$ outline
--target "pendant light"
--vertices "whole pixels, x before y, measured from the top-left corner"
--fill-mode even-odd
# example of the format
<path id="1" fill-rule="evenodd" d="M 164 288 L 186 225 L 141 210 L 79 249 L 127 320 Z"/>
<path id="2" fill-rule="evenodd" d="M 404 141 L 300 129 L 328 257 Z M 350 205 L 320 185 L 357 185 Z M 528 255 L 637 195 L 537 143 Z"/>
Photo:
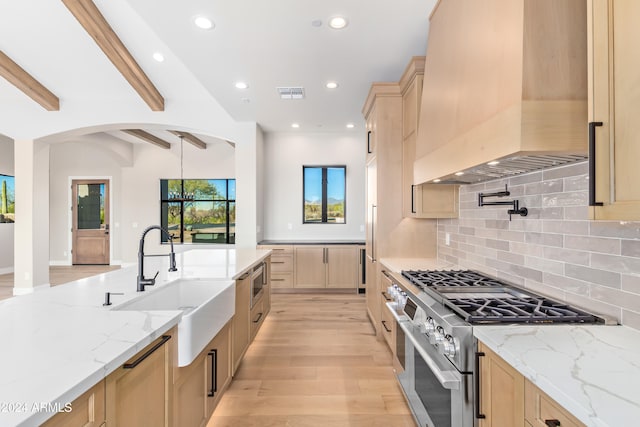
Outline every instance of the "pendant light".
<path id="1" fill-rule="evenodd" d="M 184 190 L 183 166 L 184 158 L 183 148 L 184 146 L 183 135 L 179 135 L 180 141 L 180 172 L 181 192 L 169 192 L 169 199 L 172 201 L 180 201 L 185 202 L 194 200 L 194 192 L 189 193 Z"/>

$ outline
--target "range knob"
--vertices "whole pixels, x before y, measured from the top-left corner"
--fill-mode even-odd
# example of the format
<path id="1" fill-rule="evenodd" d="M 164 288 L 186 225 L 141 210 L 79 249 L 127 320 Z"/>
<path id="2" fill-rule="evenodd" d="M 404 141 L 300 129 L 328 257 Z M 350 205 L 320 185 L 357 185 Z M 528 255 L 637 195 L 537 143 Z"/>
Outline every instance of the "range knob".
<path id="1" fill-rule="evenodd" d="M 436 328 L 433 318 L 429 317 L 427 317 L 425 324 L 425 332 L 427 335 L 431 335 L 435 332 Z"/>
<path id="2" fill-rule="evenodd" d="M 435 331 L 434 333 L 430 335 L 429 339 L 430 343 L 440 347 L 444 341 L 445 337 L 444 330 L 441 326 L 437 326 Z"/>
<path id="3" fill-rule="evenodd" d="M 444 336 L 444 340 L 442 344 L 439 348 L 440 353 L 446 356 L 450 357 L 454 357 L 456 354 L 456 347 L 454 338 L 451 335 L 447 334 Z"/>

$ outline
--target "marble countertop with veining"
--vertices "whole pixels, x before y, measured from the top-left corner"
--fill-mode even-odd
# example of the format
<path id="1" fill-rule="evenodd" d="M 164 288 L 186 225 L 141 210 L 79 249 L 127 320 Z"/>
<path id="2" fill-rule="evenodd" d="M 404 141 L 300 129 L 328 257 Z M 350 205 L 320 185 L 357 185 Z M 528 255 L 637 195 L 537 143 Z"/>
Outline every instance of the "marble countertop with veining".
<path id="1" fill-rule="evenodd" d="M 538 387 L 589 427 L 634 427 L 640 424 L 640 392 L 637 387 L 640 382 L 640 331 L 622 326 L 560 325 L 543 325 L 537 326 L 512 325 L 508 326 L 474 326 L 474 335 Z"/>
<path id="2" fill-rule="evenodd" d="M 0 334 L 2 345 L 0 349 L 0 426 L 37 426 L 54 414 L 37 410 L 40 404 L 58 404 L 62 407 L 72 401 L 179 322 L 182 311 L 118 311 L 111 308 L 140 296 L 136 291 L 137 266 L 133 266 L 1 301 L 0 306 Z M 153 257 L 145 259 L 145 274 L 150 277 L 159 271 L 155 286 L 146 289 L 150 292 L 180 278 L 196 278 L 219 279 L 221 287 L 233 286 L 235 279 L 269 255 L 270 251 L 253 249 L 197 249 L 176 254 L 178 272 L 168 272 L 168 257 Z M 125 293 L 112 296 L 113 307 L 102 307 L 106 291 Z"/>

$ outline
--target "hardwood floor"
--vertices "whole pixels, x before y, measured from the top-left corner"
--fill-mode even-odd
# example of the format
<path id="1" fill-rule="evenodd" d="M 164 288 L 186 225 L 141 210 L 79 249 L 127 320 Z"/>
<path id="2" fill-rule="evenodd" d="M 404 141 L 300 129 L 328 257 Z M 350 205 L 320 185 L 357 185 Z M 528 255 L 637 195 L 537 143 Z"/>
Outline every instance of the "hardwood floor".
<path id="1" fill-rule="evenodd" d="M 271 311 L 247 353 L 228 391 L 224 394 L 207 427 L 348 427 L 415 427 L 415 423 L 396 380 L 392 367 L 391 354 L 384 341 L 378 341 L 366 314 L 365 299 L 362 295 L 273 294 Z"/>
<path id="2" fill-rule="evenodd" d="M 51 286 L 55 286 L 95 275 L 114 270 L 119 269 L 119 266 L 95 265 L 78 265 L 76 266 L 53 266 L 49 268 L 50 282 Z M 0 300 L 13 297 L 14 273 L 0 275 Z"/>

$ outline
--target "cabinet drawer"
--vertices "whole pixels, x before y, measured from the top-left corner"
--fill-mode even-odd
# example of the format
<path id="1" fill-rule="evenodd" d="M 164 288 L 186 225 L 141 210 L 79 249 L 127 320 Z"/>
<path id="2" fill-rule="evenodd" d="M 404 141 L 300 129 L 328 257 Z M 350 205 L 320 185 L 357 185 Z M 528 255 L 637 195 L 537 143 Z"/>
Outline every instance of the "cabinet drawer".
<path id="1" fill-rule="evenodd" d="M 271 273 L 271 284 L 272 288 L 276 289 L 281 288 L 293 288 L 293 273 Z"/>
<path id="2" fill-rule="evenodd" d="M 393 329 L 395 326 L 395 320 L 391 312 L 390 312 L 383 299 L 382 305 L 381 316 L 381 331 L 390 349 L 393 351 L 394 347 L 393 333 Z"/>
<path id="3" fill-rule="evenodd" d="M 558 421 L 557 425 L 563 427 L 585 427 L 585 425 L 578 420 L 556 402 L 529 381 L 525 380 L 525 420 L 534 427 L 546 427 L 549 425 L 544 421 L 554 420 Z"/>
<path id="4" fill-rule="evenodd" d="M 254 338 L 263 322 L 266 315 L 264 308 L 264 298 L 261 298 L 254 306 L 251 310 L 250 317 L 251 341 Z"/>
<path id="5" fill-rule="evenodd" d="M 285 256 L 271 255 L 271 270 L 273 273 L 278 272 L 293 272 L 293 256 Z"/>
<path id="6" fill-rule="evenodd" d="M 292 255 L 293 253 L 293 246 L 291 245 L 260 245 L 259 244 L 258 249 L 272 250 L 272 255 L 271 253 L 272 259 L 274 256 L 285 255 Z"/>

